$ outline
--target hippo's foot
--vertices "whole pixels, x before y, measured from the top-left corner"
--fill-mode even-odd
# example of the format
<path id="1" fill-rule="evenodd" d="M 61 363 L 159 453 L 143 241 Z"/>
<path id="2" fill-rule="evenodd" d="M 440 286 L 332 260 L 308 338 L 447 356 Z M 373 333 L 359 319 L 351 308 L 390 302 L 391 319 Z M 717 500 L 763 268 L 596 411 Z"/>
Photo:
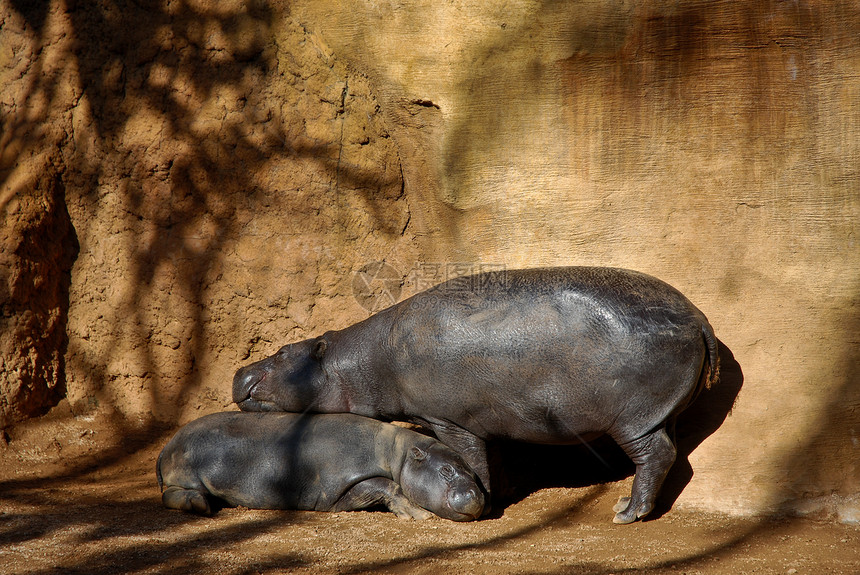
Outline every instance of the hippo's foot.
<path id="1" fill-rule="evenodd" d="M 423 520 L 428 519 L 434 515 L 433 513 L 414 504 L 404 496 L 402 500 L 393 501 L 389 503 L 388 507 L 399 519 L 408 519 Z"/>
<path id="2" fill-rule="evenodd" d="M 165 489 L 162 495 L 162 501 L 165 507 L 208 516 L 212 515 L 212 509 L 205 494 L 199 490 L 187 489 L 177 486 L 170 486 Z"/>
<path id="3" fill-rule="evenodd" d="M 626 510 L 631 500 L 631 497 L 620 497 L 617 503 L 613 506 L 612 510 L 617 513 L 620 513 Z"/>
<path id="4" fill-rule="evenodd" d="M 364 509 L 378 505 L 383 505 L 400 518 L 407 519 L 427 519 L 434 514 L 414 504 L 404 495 L 400 486 L 389 478 L 375 477 L 363 481 L 355 485 L 338 500 L 333 507 L 331 511 L 344 511 Z"/>
<path id="5" fill-rule="evenodd" d="M 612 521 L 617 524 L 626 524 L 631 523 L 645 516 L 653 510 L 657 494 L 669 470 L 674 462 L 676 454 L 676 448 L 666 433 L 664 427 L 638 439 L 620 445 L 636 465 L 636 470 L 632 490 L 630 497 L 621 497 L 613 508 L 616 514 Z"/>
<path id="6" fill-rule="evenodd" d="M 620 497 L 617 503 L 613 506 L 613 510 L 616 514 L 613 519 L 613 523 L 618 524 L 626 524 L 631 523 L 648 514 L 653 509 L 653 503 L 649 509 L 643 509 L 635 510 L 630 504 L 633 498 L 629 497 Z"/>

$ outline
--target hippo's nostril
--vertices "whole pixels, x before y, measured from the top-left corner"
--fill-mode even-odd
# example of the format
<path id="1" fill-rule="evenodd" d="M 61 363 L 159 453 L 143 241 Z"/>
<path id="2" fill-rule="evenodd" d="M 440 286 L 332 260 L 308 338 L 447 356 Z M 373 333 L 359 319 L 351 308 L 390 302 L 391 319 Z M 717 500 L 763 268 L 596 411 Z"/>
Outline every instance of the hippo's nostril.
<path id="1" fill-rule="evenodd" d="M 233 402 L 240 403 L 250 397 L 252 388 L 261 381 L 262 375 L 256 370 L 251 370 L 246 368 L 242 368 L 237 371 L 234 377 L 233 386 Z"/>

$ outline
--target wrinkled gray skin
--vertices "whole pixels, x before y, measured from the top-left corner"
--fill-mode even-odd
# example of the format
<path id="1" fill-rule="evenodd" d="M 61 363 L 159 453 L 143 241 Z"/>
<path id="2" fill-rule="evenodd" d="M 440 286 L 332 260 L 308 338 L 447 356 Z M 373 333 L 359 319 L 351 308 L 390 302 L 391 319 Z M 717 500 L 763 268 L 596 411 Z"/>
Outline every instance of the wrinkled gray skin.
<path id="1" fill-rule="evenodd" d="M 212 514 L 214 503 L 262 509 L 290 509 L 328 511 L 346 511 L 384 505 L 399 517 L 423 519 L 435 514 L 458 522 L 479 518 L 485 501 L 474 475 L 457 453 L 436 440 L 411 430 L 352 414 L 312 415 L 308 414 L 223 412 L 209 415 L 187 424 L 169 441 L 158 457 L 156 472 L 165 507 L 207 515 Z"/>
<path id="2" fill-rule="evenodd" d="M 495 276 L 484 274 L 450 281 L 420 293 L 347 328 L 285 346 L 274 355 L 238 370 L 233 381 L 233 400 L 244 410 L 350 412 L 384 420 L 407 420 L 430 427 L 440 440 L 460 453 L 490 493 L 485 439 L 504 438 L 536 443 L 560 444 L 584 442 L 608 433 L 637 465 L 631 496 L 622 498 L 614 508 L 616 523 L 629 523 L 649 513 L 677 451 L 665 428 L 691 402 L 702 387 L 716 381 L 718 370 L 717 342 L 706 318 L 687 298 L 666 283 L 645 274 L 621 269 L 573 267 L 508 271 Z"/>

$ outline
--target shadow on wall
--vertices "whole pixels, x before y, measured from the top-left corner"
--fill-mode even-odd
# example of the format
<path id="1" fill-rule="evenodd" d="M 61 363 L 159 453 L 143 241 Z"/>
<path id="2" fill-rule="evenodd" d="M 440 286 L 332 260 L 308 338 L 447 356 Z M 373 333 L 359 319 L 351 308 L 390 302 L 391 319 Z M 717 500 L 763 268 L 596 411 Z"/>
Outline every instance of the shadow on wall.
<path id="1" fill-rule="evenodd" d="M 828 519 L 835 517 L 842 522 L 856 524 L 860 523 L 860 368 L 860 288 L 853 305 L 841 310 L 846 338 L 842 343 L 843 356 L 834 360 L 833 373 L 840 374 L 842 381 L 831 387 L 832 391 L 810 435 L 781 465 L 786 484 L 775 491 L 772 507 L 783 513 L 800 513 Z M 833 377 L 832 373 L 823 373 L 819 376 L 824 379 Z M 834 462 L 847 462 L 843 465 L 834 465 Z"/>
<path id="2" fill-rule="evenodd" d="M 744 383 L 744 376 L 741 368 L 730 349 L 719 339 L 720 377 L 718 384 L 709 389 L 705 389 L 691 406 L 679 415 L 676 426 L 677 459 L 668 476 L 651 519 L 658 518 L 670 508 L 693 477 L 695 471 L 689 461 L 689 457 L 696 448 L 719 428 L 730 414 Z"/>
<path id="3" fill-rule="evenodd" d="M 271 14 L 260 4 L 240 16 L 195 10 L 179 1 L 172 11 L 155 2 L 132 4 L 109 1 L 76 5 L 65 13 L 62 2 L 11 2 L 25 24 L 18 29 L 5 22 L 8 41 L 30 49 L 21 53 L 26 73 L 11 96 L 14 107 L 1 117 L 4 151 L 17 151 L 17 157 L 3 157 L 3 179 L 9 177 L 11 166 L 23 165 L 28 155 L 45 152 L 64 179 L 67 203 L 85 250 L 99 250 L 105 261 L 118 260 L 97 270 L 76 267 L 77 298 L 90 302 L 108 298 L 104 292 L 124 284 L 136 286 L 122 301 L 113 301 L 97 311 L 72 333 L 69 348 L 70 366 L 91 390 L 84 393 L 91 407 L 112 400 L 98 392 L 103 384 L 116 376 L 101 359 L 120 356 L 128 339 L 146 342 L 152 327 L 143 309 L 159 270 L 181 258 L 182 263 L 169 288 L 188 304 L 191 348 L 185 356 L 191 391 L 200 383 L 193 381 L 194 357 L 202 351 L 203 320 L 202 280 L 220 255 L 221 241 L 233 228 L 231 191 L 249 188 L 246 176 L 270 149 L 283 143 L 285 135 L 273 126 L 272 140 L 261 146 L 243 137 L 236 123 L 224 122 L 219 132 L 193 125 L 196 112 L 191 92 L 203 99 L 247 81 L 247 76 L 265 74 L 267 62 L 261 57 Z M 128 133 L 142 120 L 156 133 L 151 143 L 157 146 L 159 136 L 174 142 L 166 150 L 136 149 Z M 235 61 L 217 61 L 215 48 L 206 46 L 206 32 L 224 34 L 236 55 Z M 153 396 L 159 394 L 160 359 L 149 354 L 136 374 L 148 378 Z M 196 246 L 189 245 L 196 232 L 189 229 L 205 213 L 215 230 Z M 99 353 L 81 350 L 81 340 L 101 339 Z M 125 324 L 125 333 L 112 333 L 108 323 Z M 110 236 L 126 239 L 125 245 L 105 244 Z M 178 92 L 176 78 L 183 78 L 186 95 Z M 163 408 L 170 406 L 156 397 L 152 401 Z"/>
<path id="4" fill-rule="evenodd" d="M 810 2 L 645 2 L 633 8 L 605 5 L 598 18 L 584 19 L 573 9 L 557 15 L 557 3 L 542 3 L 519 28 L 509 22 L 506 42 L 488 42 L 469 57 L 482 65 L 469 68 L 458 90 L 443 156 L 445 175 L 435 189 L 451 191 L 446 201 L 461 210 L 451 214 L 453 234 L 459 234 L 461 247 L 479 253 L 507 248 L 515 253 L 519 240 L 539 252 L 563 258 L 565 244 L 589 254 L 624 254 L 639 243 L 646 254 L 653 248 L 653 237 L 639 237 L 629 222 L 644 214 L 665 218 L 666 206 L 677 202 L 680 181 L 696 190 L 697 196 L 688 198 L 694 216 L 709 217 L 720 212 L 730 191 L 745 197 L 766 189 L 774 202 L 821 194 L 815 174 L 825 162 L 834 182 L 856 181 L 857 174 L 844 149 L 832 135 L 851 122 L 838 102 L 850 92 L 841 90 L 845 72 L 830 73 L 836 56 L 854 49 L 859 19 L 855 4 L 839 2 L 825 8 Z M 565 27 L 551 38 L 566 45 L 547 56 L 536 49 L 550 24 L 562 19 Z M 692 226 L 683 232 L 682 252 L 694 252 L 711 230 Z M 543 178 L 514 176 L 545 159 L 552 158 L 554 172 L 543 169 Z M 540 207 L 557 214 L 562 206 L 580 217 L 545 217 Z M 778 213 L 779 227 L 793 229 L 794 218 Z M 500 203 L 498 190 L 520 188 Z M 545 129 L 536 121 L 551 122 L 564 128 Z M 530 192 L 532 182 L 545 182 L 541 188 Z M 650 233 L 658 223 L 644 218 Z M 736 162 L 735 174 L 723 170 Z M 708 175 L 688 183 L 685 177 Z"/>
<path id="5" fill-rule="evenodd" d="M 102 0 L 82 3 L 14 0 L 2 31 L 19 57 L 16 80 L 0 92 L 11 105 L 0 107 L 3 153 L 0 164 L 1 185 L 35 153 L 46 155 L 64 181 L 66 201 L 82 248 L 73 271 L 68 353 L 69 397 L 74 412 L 115 412 L 118 436 L 156 431 L 177 421 L 185 404 L 199 395 L 216 394 L 202 382 L 212 359 L 242 352 L 236 335 L 254 307 L 274 306 L 264 283 L 262 297 L 227 276 L 245 261 L 236 255 L 238 242 L 260 236 L 255 215 L 272 219 L 277 211 L 281 228 L 270 233 L 281 240 L 290 234 L 332 252 L 355 238 L 330 235 L 363 234 L 371 225 L 379 236 L 400 236 L 409 213 L 392 216 L 389 205 L 403 194 L 398 160 L 391 144 L 380 145 L 382 159 L 371 155 L 375 143 L 386 138 L 361 107 L 372 99 L 308 32 L 261 0 L 233 7 L 210 3 Z M 287 253 L 280 264 L 307 293 L 287 290 L 283 299 L 310 299 L 322 292 L 305 254 Z M 284 248 L 259 241 L 248 249 L 258 254 Z M 224 389 L 229 400 L 229 381 L 208 384 Z"/>
<path id="6" fill-rule="evenodd" d="M 184 402 L 201 388 L 198 364 L 207 348 L 207 304 L 205 290 L 222 258 L 226 242 L 239 232 L 236 210 L 244 201 L 255 202 L 255 185 L 251 178 L 270 154 L 278 153 L 286 139 L 285 127 L 274 120 L 258 134 L 244 126 L 259 126 L 261 110 L 243 100 L 251 84 L 262 80 L 273 65 L 268 49 L 272 15 L 265 3 L 253 2 L 243 11 L 209 9 L 181 2 L 166 5 L 160 2 L 128 3 L 105 1 L 75 7 L 68 15 L 74 41 L 70 51 L 76 62 L 82 101 L 71 113 L 76 140 L 67 161 L 78 180 L 66 196 L 76 216 L 79 235 L 89 243 L 89 251 L 110 246 L 87 262 L 79 262 L 79 283 L 92 281 L 92 287 L 75 294 L 81 298 L 86 290 L 100 292 L 81 323 L 71 335 L 70 359 L 79 388 L 72 407 L 80 411 L 82 402 L 121 414 L 143 411 L 144 425 L 175 421 Z M 127 404 L 145 400 L 121 395 L 136 384 L 149 390 L 149 406 L 129 409 Z M 98 347 L 88 343 L 93 334 L 105 339 Z M 129 420 L 121 425 L 137 426 L 141 423 Z"/>

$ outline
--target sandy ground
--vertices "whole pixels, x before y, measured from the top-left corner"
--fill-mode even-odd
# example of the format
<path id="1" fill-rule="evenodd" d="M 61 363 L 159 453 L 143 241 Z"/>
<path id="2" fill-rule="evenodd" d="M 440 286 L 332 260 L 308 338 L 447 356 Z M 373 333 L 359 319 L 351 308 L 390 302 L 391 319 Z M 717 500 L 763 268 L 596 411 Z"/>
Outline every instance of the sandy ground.
<path id="1" fill-rule="evenodd" d="M 162 508 L 154 472 L 154 461 L 170 431 L 161 429 L 122 433 L 116 421 L 78 418 L 63 414 L 7 431 L 0 442 L 0 574 L 214 573 L 239 574 L 274 573 L 402 573 L 693 574 L 740 573 L 789 574 L 860 573 L 860 527 L 802 519 L 740 518 L 671 509 L 654 519 L 626 526 L 613 526 L 611 506 L 630 489 L 631 478 L 574 487 L 530 488 L 505 499 L 489 517 L 464 525 L 436 518 L 424 521 L 401 520 L 383 511 L 330 513 L 225 509 L 208 519 Z"/>

